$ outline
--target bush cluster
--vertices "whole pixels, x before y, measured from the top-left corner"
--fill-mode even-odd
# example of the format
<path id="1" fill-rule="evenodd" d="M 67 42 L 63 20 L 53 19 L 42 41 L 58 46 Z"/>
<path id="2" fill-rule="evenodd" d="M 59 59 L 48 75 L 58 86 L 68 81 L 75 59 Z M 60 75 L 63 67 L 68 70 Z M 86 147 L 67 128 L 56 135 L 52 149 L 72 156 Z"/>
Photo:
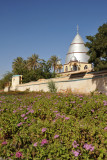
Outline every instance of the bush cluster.
<path id="1" fill-rule="evenodd" d="M 106 139 L 107 131 L 106 122 L 107 116 L 106 118 L 107 97 L 106 95 L 84 96 L 80 95 L 76 95 L 56 93 L 49 93 L 37 92 L 39 93 L 7 94 L 0 96 L 0 157 L 15 160 L 21 159 L 36 160 L 99 160 L 106 159 Z"/>

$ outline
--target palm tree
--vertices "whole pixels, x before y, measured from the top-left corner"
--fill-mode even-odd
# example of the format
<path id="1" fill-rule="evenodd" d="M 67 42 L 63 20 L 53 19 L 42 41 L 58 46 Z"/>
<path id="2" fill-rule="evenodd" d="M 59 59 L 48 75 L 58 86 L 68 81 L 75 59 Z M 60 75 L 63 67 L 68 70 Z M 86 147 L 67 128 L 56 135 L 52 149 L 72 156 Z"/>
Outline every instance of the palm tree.
<path id="1" fill-rule="evenodd" d="M 63 66 L 62 64 L 57 64 L 56 68 L 58 73 L 61 73 L 61 68 L 62 70 Z"/>
<path id="2" fill-rule="evenodd" d="M 28 56 L 27 65 L 30 70 L 33 69 L 34 70 L 39 67 L 39 60 L 40 60 L 38 55 L 36 54 L 32 54 L 31 58 L 30 56 L 29 58 Z"/>
<path id="3" fill-rule="evenodd" d="M 59 60 L 57 56 L 54 55 L 50 57 L 52 58 L 49 59 L 50 66 L 51 65 L 54 70 L 54 74 L 57 66 L 58 59 Z"/>
<path id="4" fill-rule="evenodd" d="M 26 62 L 25 59 L 24 61 L 22 57 L 18 57 L 15 59 L 14 60 L 12 64 L 13 73 L 16 74 L 23 74 L 23 70 L 24 70 L 26 66 Z"/>

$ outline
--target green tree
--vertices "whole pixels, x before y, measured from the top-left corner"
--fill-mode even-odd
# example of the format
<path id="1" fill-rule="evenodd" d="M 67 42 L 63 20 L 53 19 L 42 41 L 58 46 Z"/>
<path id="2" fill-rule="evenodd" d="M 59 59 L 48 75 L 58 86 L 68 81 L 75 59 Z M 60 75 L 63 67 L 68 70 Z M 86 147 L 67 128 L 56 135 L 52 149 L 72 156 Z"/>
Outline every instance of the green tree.
<path id="1" fill-rule="evenodd" d="M 21 57 L 17 57 L 16 60 L 15 58 L 12 64 L 13 73 L 16 74 L 23 75 L 26 69 L 27 69 L 26 65 L 26 61 Z"/>
<path id="2" fill-rule="evenodd" d="M 53 55 L 53 57 L 52 55 L 48 62 L 54 70 L 54 74 L 57 66 L 58 59 L 59 60 L 57 56 Z"/>
<path id="3" fill-rule="evenodd" d="M 28 57 L 27 64 L 29 70 L 32 70 L 30 69 L 35 70 L 39 67 L 40 64 L 39 61 L 40 61 L 39 56 L 36 54 L 32 54 L 32 56 L 30 57 Z"/>
<path id="4" fill-rule="evenodd" d="M 107 23 L 104 24 L 98 28 L 98 33 L 96 35 L 92 36 L 87 36 L 85 37 L 89 40 L 86 44 L 86 45 L 89 49 L 88 54 L 90 56 L 89 63 L 93 63 L 94 65 L 94 69 L 97 71 L 105 69 L 107 69 Z"/>
<path id="5" fill-rule="evenodd" d="M 12 72 L 7 72 L 0 81 L 0 89 L 3 89 L 7 84 L 9 86 L 11 82 L 13 74 Z"/>
<path id="6" fill-rule="evenodd" d="M 34 54 L 26 60 L 25 61 L 22 57 L 18 57 L 15 59 L 14 60 L 12 64 L 13 72 L 13 74 L 16 74 L 23 75 L 23 83 L 26 83 L 32 81 L 37 81 L 38 79 L 45 78 L 45 79 L 54 77 L 54 75 L 50 72 L 51 68 L 50 63 L 49 63 L 42 59 L 39 59 L 39 56 L 35 54 Z"/>

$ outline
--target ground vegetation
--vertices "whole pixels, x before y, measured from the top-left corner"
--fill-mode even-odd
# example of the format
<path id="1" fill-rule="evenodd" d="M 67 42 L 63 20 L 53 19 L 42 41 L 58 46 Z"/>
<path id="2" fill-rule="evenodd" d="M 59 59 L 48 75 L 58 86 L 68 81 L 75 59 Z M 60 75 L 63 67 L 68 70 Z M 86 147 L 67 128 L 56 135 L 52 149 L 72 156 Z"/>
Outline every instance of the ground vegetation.
<path id="1" fill-rule="evenodd" d="M 81 95 L 77 95 L 57 93 L 31 92 L 33 93 L 25 92 L 12 92 L 10 93 L 2 93 L 0 96 L 0 157 L 7 159 L 17 160 L 21 159 L 47 160 L 101 160 L 107 160 L 106 150 L 107 140 L 107 124 L 106 126 L 107 113 L 106 109 L 107 105 L 107 96 L 102 94 L 100 95 L 87 96 Z"/>

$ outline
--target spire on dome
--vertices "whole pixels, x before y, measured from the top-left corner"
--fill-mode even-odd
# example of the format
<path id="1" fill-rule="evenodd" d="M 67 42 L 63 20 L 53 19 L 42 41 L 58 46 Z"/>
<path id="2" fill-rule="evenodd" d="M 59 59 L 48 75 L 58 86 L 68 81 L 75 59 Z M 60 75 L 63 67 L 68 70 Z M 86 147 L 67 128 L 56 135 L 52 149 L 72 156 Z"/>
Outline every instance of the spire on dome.
<path id="1" fill-rule="evenodd" d="M 79 28 L 78 23 L 77 26 L 77 33 L 78 35 Z"/>

